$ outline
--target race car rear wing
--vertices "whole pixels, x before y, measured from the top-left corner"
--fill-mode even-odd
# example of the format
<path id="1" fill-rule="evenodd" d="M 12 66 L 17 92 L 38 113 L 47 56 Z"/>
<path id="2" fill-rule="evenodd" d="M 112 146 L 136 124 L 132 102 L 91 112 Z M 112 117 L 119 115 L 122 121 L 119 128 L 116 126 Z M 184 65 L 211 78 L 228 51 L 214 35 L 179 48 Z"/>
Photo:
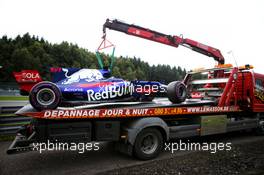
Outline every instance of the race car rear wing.
<path id="1" fill-rule="evenodd" d="M 36 70 L 23 70 L 20 72 L 13 72 L 13 74 L 16 80 L 19 85 L 20 93 L 22 95 L 28 95 L 32 87 L 39 82 L 43 81 L 38 71 Z"/>

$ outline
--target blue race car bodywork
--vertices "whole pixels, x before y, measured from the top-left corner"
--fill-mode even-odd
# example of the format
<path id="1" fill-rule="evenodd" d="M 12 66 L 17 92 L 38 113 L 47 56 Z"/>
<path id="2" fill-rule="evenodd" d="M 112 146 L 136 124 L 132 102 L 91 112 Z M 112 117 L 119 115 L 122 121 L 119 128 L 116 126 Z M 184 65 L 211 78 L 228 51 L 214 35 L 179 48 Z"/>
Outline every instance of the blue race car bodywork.
<path id="1" fill-rule="evenodd" d="M 30 102 L 33 107 L 38 110 L 49 109 L 54 109 L 66 102 L 78 102 L 93 103 L 115 101 L 119 100 L 124 101 L 132 100 L 147 101 L 151 101 L 154 97 L 157 94 L 166 92 L 166 86 L 158 82 L 152 81 L 138 81 L 140 80 L 130 81 L 124 80 L 120 78 L 110 77 L 110 72 L 107 70 L 87 69 L 65 68 L 58 68 L 53 71 L 53 75 L 52 82 L 41 82 L 35 85 L 32 89 L 30 93 Z"/>

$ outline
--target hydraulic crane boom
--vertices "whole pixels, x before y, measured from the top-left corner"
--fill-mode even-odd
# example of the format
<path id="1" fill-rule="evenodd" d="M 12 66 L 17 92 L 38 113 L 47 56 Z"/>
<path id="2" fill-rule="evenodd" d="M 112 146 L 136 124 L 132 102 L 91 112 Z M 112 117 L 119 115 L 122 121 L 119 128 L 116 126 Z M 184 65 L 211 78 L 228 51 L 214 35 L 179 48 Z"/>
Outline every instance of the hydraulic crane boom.
<path id="1" fill-rule="evenodd" d="M 225 61 L 223 56 L 219 50 L 213 47 L 205 45 L 196 41 L 190 39 L 177 36 L 168 35 L 158 32 L 132 24 L 128 24 L 117 20 L 110 20 L 108 18 L 103 26 L 103 31 L 105 35 L 106 29 L 107 28 L 118 31 L 123 32 L 127 34 L 139 37 L 153 41 L 172 46 L 177 47 L 180 45 L 191 49 L 192 50 L 210 57 L 213 57 L 218 63 L 219 64 L 224 64 Z"/>

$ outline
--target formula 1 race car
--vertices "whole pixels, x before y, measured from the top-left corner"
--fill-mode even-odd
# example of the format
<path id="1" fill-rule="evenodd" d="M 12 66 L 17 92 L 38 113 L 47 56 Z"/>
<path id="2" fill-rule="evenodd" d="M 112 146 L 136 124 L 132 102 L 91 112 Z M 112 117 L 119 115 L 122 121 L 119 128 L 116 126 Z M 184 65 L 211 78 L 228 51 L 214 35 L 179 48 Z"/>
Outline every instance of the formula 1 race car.
<path id="1" fill-rule="evenodd" d="M 46 81 L 41 81 L 35 84 L 31 89 L 29 93 L 29 100 L 31 105 L 37 110 L 54 109 L 60 106 L 65 106 L 80 104 L 109 102 L 124 101 L 152 101 L 155 95 L 159 94 L 166 93 L 166 86 L 158 82 L 152 81 L 141 81 L 137 80 L 131 81 L 127 81 L 120 78 L 110 77 L 110 71 L 106 69 L 89 69 L 67 68 L 51 68 L 52 75 L 52 82 Z"/>
<path id="2" fill-rule="evenodd" d="M 72 106 L 95 103 L 101 103 L 121 101 L 152 101 L 156 95 L 160 95 L 167 92 L 167 86 L 155 81 L 141 81 L 137 80 L 133 81 L 127 81 L 120 78 L 111 77 L 113 65 L 115 59 L 114 54 L 115 50 L 115 46 L 109 41 L 104 36 L 102 41 L 96 52 L 96 56 L 100 67 L 100 69 L 91 69 L 69 68 L 51 68 L 50 71 L 52 74 L 52 82 L 42 80 L 37 70 L 24 70 L 21 72 L 15 72 L 13 73 L 20 86 L 21 95 L 29 94 L 29 99 L 30 103 L 36 110 L 55 109 L 59 106 Z M 102 57 L 99 51 L 109 47 L 113 47 L 112 53 L 110 57 L 111 60 L 109 68 L 104 66 Z"/>

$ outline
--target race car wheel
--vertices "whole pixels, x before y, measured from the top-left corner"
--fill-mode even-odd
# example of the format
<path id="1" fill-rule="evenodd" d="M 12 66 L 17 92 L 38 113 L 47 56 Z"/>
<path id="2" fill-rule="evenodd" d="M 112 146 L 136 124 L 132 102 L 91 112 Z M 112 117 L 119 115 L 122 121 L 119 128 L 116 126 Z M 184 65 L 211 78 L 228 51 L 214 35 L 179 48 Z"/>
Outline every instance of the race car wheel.
<path id="1" fill-rule="evenodd" d="M 54 83 L 48 82 L 41 82 L 37 84 L 31 89 L 29 97 L 30 104 L 36 109 L 40 111 L 42 110 L 49 109 L 53 109 L 57 108 L 61 101 L 61 93 L 59 89 Z"/>
<path id="2" fill-rule="evenodd" d="M 167 90 L 168 97 L 171 102 L 174 103 L 181 103 L 181 102 L 185 101 L 187 94 L 186 86 L 181 82 L 179 81 L 175 81 L 170 83 L 169 84 Z"/>
<path id="3" fill-rule="evenodd" d="M 143 130 L 137 135 L 134 145 L 133 150 L 133 152 L 135 157 L 142 160 L 147 160 L 152 159 L 158 156 L 161 151 L 163 147 L 163 138 L 159 130 L 158 130 L 154 128 L 147 128 Z"/>

